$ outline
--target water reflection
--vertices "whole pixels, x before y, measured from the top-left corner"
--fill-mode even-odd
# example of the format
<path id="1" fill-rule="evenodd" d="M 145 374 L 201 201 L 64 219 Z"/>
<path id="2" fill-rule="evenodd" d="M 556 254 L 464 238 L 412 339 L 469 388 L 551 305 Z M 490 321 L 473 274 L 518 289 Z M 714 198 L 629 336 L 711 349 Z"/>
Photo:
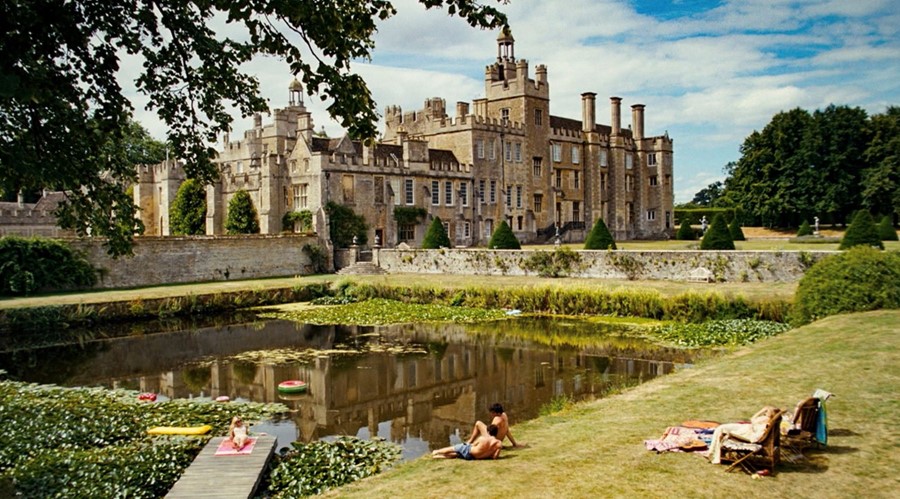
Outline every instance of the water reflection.
<path id="1" fill-rule="evenodd" d="M 541 407 L 562 394 L 579 400 L 603 396 L 609 390 L 671 372 L 678 365 L 692 362 L 688 352 L 655 347 L 582 321 L 518 319 L 474 326 L 421 324 L 377 327 L 303 325 L 284 321 L 270 321 L 86 342 L 82 345 L 49 347 L 0 353 L 0 366 L 17 379 L 62 385 L 122 387 L 179 398 L 227 396 L 234 400 L 283 403 L 292 410 L 285 419 L 253 428 L 277 435 L 281 447 L 296 439 L 305 442 L 338 435 L 379 436 L 403 445 L 405 458 L 412 458 L 459 440 L 477 419 L 486 419 L 488 405 L 498 401 L 506 406 L 513 424 L 537 416 Z M 309 392 L 299 395 L 280 395 L 276 388 L 280 381 L 298 379 L 308 382 Z M 303 361 L 282 352 L 312 352 Z M 333 353 L 348 348 L 362 352 L 354 355 Z M 596 335 L 603 334 L 606 341 L 598 345 Z"/>

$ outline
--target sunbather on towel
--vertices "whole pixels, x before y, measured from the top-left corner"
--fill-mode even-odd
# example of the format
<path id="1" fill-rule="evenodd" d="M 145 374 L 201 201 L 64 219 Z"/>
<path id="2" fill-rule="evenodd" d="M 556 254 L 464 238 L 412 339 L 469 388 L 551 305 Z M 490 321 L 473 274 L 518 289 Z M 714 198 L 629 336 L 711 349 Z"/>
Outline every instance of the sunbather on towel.
<path id="1" fill-rule="evenodd" d="M 486 427 L 484 433 L 480 433 L 476 439 L 471 443 L 466 442 L 432 451 L 432 458 L 461 458 L 466 460 L 487 459 L 498 459 L 502 446 L 501 442 L 496 437 L 498 430 L 497 426 L 492 424 Z"/>
<path id="2" fill-rule="evenodd" d="M 229 431 L 229 438 L 232 442 L 234 448 L 240 450 L 248 443 L 248 437 L 247 428 L 243 423 L 242 419 L 238 416 L 234 416 Z"/>
<path id="3" fill-rule="evenodd" d="M 770 420 L 779 409 L 771 406 L 766 406 L 752 416 L 750 423 L 732 423 L 719 425 L 714 431 L 708 455 L 713 464 L 720 464 L 722 443 L 727 436 L 734 436 L 742 440 L 749 442 L 757 442 L 764 434 Z"/>

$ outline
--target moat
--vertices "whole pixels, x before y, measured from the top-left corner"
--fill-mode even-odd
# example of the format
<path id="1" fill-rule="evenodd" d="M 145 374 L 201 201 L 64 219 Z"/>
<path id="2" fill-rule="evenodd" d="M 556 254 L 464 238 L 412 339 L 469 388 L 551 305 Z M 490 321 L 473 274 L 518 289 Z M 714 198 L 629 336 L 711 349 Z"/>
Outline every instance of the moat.
<path id="1" fill-rule="evenodd" d="M 67 386 L 98 386 L 158 393 L 160 399 L 213 399 L 224 396 L 234 403 L 242 401 L 279 402 L 291 409 L 281 420 L 253 425 L 252 431 L 277 435 L 279 448 L 297 440 L 305 442 L 348 434 L 365 438 L 375 435 L 402 445 L 404 459 L 411 459 L 464 438 L 475 420 L 487 418 L 487 406 L 498 401 L 506 407 L 513 424 L 539 416 L 541 407 L 561 396 L 584 401 L 666 374 L 693 362 L 695 353 L 659 347 L 609 326 L 579 320 L 520 318 L 472 325 L 418 324 L 373 327 L 353 326 L 318 326 L 278 320 L 257 321 L 111 338 L 84 337 L 79 344 L 36 347 L 6 346 L 0 353 L 0 367 L 14 379 Z M 306 381 L 310 388 L 302 395 L 281 395 L 276 388 L 279 382 L 295 379 Z"/>

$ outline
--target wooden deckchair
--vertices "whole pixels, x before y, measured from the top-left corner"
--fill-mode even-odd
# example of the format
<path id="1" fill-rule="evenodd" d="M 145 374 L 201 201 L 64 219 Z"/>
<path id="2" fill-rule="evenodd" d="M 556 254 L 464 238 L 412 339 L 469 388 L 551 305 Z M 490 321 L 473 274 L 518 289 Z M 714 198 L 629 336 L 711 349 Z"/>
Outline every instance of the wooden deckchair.
<path id="1" fill-rule="evenodd" d="M 746 441 L 737 436 L 729 435 L 722 442 L 722 460 L 733 462 L 725 471 L 729 472 L 739 466 L 750 475 L 758 469 L 768 469 L 771 473 L 775 473 L 775 468 L 780 460 L 780 423 L 783 411 L 777 410 L 770 418 L 763 434 L 757 441 L 753 442 Z"/>

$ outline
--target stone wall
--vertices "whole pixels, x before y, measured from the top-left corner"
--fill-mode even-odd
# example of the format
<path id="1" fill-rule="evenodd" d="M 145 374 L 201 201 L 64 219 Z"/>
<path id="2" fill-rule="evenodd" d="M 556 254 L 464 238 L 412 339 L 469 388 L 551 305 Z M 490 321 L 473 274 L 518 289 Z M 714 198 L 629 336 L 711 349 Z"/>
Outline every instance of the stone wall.
<path id="1" fill-rule="evenodd" d="M 726 282 L 791 282 L 799 280 L 807 268 L 820 259 L 836 252 L 830 251 L 659 251 L 577 251 L 578 258 L 566 275 L 574 277 L 644 280 L 669 280 Z M 420 250 L 380 249 L 375 257 L 382 269 L 395 273 L 463 274 L 474 275 L 537 275 L 538 271 L 526 271 L 523 266 L 538 250 L 504 250 L 456 249 Z"/>
<path id="2" fill-rule="evenodd" d="M 91 263 L 102 270 L 98 288 L 136 287 L 166 284 L 276 277 L 311 274 L 313 270 L 309 257 L 301 250 L 305 244 L 318 245 L 316 236 L 286 235 L 246 236 L 137 237 L 135 241 L 133 257 L 109 258 L 100 240 L 82 239 L 68 241 L 73 248 L 83 251 Z"/>

